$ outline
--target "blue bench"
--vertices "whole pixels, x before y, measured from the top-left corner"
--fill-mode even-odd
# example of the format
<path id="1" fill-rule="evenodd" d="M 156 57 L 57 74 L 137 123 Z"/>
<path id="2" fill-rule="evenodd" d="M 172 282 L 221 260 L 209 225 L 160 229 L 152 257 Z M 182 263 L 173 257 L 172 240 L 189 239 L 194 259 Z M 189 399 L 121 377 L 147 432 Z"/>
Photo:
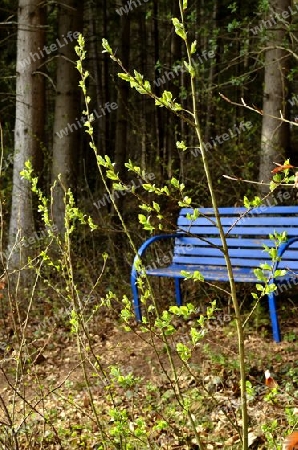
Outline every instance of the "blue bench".
<path id="1" fill-rule="evenodd" d="M 288 240 L 279 247 L 278 254 L 281 259 L 276 264 L 275 269 L 287 269 L 287 275 L 270 281 L 277 283 L 277 290 L 268 295 L 269 308 L 274 340 L 280 343 L 281 337 L 276 305 L 277 294 L 298 284 L 298 206 L 271 206 L 265 204 L 248 212 L 246 208 L 219 208 L 222 224 L 226 235 L 229 252 L 234 271 L 234 279 L 236 283 L 260 283 L 253 271 L 263 263 L 273 264 L 268 254 L 264 249 L 263 244 L 271 247 L 275 244 L 269 238 L 269 234 L 286 232 Z M 228 276 L 225 261 L 221 247 L 221 242 L 218 229 L 216 226 L 214 213 L 211 208 L 199 208 L 200 216 L 195 220 L 191 220 L 186 216 L 193 213 L 193 209 L 183 208 L 180 212 L 177 224 L 177 233 L 153 236 L 144 242 L 135 258 L 131 273 L 131 283 L 134 308 L 137 321 L 141 321 L 142 317 L 137 281 L 140 274 L 137 268 L 137 261 L 142 260 L 146 251 L 150 245 L 157 241 L 168 239 L 174 239 L 173 257 L 170 265 L 166 267 L 148 268 L 144 270 L 148 276 L 169 277 L 175 279 L 176 302 L 178 306 L 182 306 L 181 282 L 185 277 L 180 271 L 186 271 L 192 273 L 199 271 L 206 281 L 219 282 L 228 282 Z"/>

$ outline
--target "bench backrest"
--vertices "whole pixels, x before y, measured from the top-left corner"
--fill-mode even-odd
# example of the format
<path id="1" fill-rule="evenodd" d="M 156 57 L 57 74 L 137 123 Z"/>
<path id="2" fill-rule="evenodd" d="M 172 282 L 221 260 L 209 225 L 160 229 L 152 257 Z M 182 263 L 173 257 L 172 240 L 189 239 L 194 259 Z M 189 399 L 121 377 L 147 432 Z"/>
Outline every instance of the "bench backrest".
<path id="1" fill-rule="evenodd" d="M 275 244 L 269 239 L 269 235 L 275 231 L 279 233 L 286 231 L 288 238 L 298 236 L 298 206 L 271 206 L 263 205 L 248 212 L 246 208 L 219 208 L 222 223 L 227 239 L 232 265 L 240 267 L 258 267 L 263 262 L 271 262 L 269 255 L 264 250 L 263 243 L 271 247 Z M 187 214 L 193 214 L 193 209 L 182 208 L 178 218 L 178 232 L 187 233 L 187 236 L 175 238 L 175 245 L 173 263 L 185 265 L 225 265 L 224 255 L 220 249 L 221 243 L 218 229 L 216 225 L 213 209 L 209 208 L 200 208 L 200 217 L 194 221 L 189 221 Z M 285 252 L 280 267 L 296 271 L 298 270 L 298 241 Z"/>

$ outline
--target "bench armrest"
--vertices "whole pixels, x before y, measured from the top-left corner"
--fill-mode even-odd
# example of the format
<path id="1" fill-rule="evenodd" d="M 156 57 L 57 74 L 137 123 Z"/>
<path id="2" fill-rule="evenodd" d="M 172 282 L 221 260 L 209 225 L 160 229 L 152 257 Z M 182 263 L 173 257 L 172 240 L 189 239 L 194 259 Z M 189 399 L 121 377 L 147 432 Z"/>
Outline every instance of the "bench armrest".
<path id="1" fill-rule="evenodd" d="M 140 247 L 136 256 L 134 259 L 134 264 L 136 260 L 142 257 L 149 246 L 154 242 L 160 240 L 172 238 L 182 237 L 185 234 L 183 233 L 172 233 L 174 234 L 169 234 L 157 235 L 147 239 Z"/>
<path id="2" fill-rule="evenodd" d="M 167 234 L 159 235 L 154 236 L 148 239 L 143 243 L 139 249 L 137 254 L 134 259 L 131 272 L 131 284 L 133 295 L 133 300 L 135 312 L 136 317 L 137 321 L 141 321 L 142 317 L 139 297 L 137 284 L 137 280 L 139 273 L 136 267 L 137 266 L 136 262 L 142 257 L 149 246 L 156 241 L 166 239 L 180 237 L 186 235 L 180 232 L 180 233 Z"/>

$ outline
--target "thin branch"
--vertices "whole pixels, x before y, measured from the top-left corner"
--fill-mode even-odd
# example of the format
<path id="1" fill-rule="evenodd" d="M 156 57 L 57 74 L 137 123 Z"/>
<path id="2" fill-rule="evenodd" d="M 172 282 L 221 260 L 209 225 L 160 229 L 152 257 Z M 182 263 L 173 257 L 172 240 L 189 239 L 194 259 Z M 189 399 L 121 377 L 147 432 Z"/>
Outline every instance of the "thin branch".
<path id="1" fill-rule="evenodd" d="M 47 78 L 50 82 L 55 90 L 56 92 L 56 87 L 53 80 L 52 79 L 49 75 L 44 72 L 36 70 L 36 71 L 33 72 L 33 74 L 40 74 Z"/>
<path id="2" fill-rule="evenodd" d="M 241 100 L 242 103 L 235 102 L 230 99 L 221 93 L 218 94 L 224 99 L 224 100 L 233 105 L 243 107 L 257 113 L 258 114 L 263 116 L 264 115 L 263 110 L 261 110 L 253 106 L 248 106 L 245 101 L 242 97 Z M 295 126 L 298 126 L 298 123 L 285 119 L 281 111 L 280 112 L 280 117 L 277 117 L 273 115 L 267 114 L 265 115 L 268 117 L 272 118 L 276 120 L 280 120 L 280 121 L 289 123 Z"/>
<path id="3" fill-rule="evenodd" d="M 221 175 L 225 178 L 234 181 L 239 181 L 248 183 L 253 184 L 266 186 L 270 186 L 270 183 L 260 182 L 243 179 L 239 177 L 226 175 Z M 291 187 L 294 188 L 295 186 L 295 184 L 283 183 L 279 183 L 279 186 Z"/>

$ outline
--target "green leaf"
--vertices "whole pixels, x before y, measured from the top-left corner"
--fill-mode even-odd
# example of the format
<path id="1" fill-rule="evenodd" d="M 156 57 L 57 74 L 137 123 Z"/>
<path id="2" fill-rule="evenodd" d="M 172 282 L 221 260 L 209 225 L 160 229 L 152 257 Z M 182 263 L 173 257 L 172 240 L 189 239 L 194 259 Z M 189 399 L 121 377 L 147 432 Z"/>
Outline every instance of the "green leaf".
<path id="1" fill-rule="evenodd" d="M 105 53 L 106 52 L 110 54 L 113 54 L 113 52 L 108 42 L 104 37 L 102 40 L 102 46 L 104 49 L 102 53 Z M 80 35 L 79 38 L 79 44 L 81 45 L 80 39 L 82 35 Z"/>
<path id="2" fill-rule="evenodd" d="M 272 283 L 266 286 L 266 294 L 273 292 L 277 289 L 277 286 L 273 283 Z"/>
<path id="3" fill-rule="evenodd" d="M 196 41 L 192 42 L 191 46 L 190 53 L 193 54 L 196 52 L 197 41 L 195 40 Z"/>
<path id="4" fill-rule="evenodd" d="M 188 0 L 183 0 L 183 10 L 184 12 L 187 8 L 187 6 Z"/>
<path id="5" fill-rule="evenodd" d="M 256 284 L 256 289 L 259 291 L 263 291 L 264 290 L 264 286 L 260 284 Z"/>
<path id="6" fill-rule="evenodd" d="M 154 201 L 153 202 L 153 207 L 155 211 L 160 212 L 160 205 Z"/>
<path id="7" fill-rule="evenodd" d="M 173 111 L 179 111 L 183 109 L 182 107 L 179 103 L 175 102 L 172 106 Z"/>
<path id="8" fill-rule="evenodd" d="M 244 207 L 248 209 L 252 206 L 251 205 L 249 200 L 245 195 L 244 198 Z"/>
<path id="9" fill-rule="evenodd" d="M 155 99 L 155 106 L 164 107 L 165 106 L 161 101 L 160 99 Z"/>
<path id="10" fill-rule="evenodd" d="M 262 205 L 262 200 L 259 196 L 255 196 L 252 202 L 252 204 L 254 207 L 258 207 Z"/>
<path id="11" fill-rule="evenodd" d="M 264 282 L 267 282 L 267 278 L 264 274 L 262 270 L 260 268 L 256 268 L 255 270 L 254 268 L 254 273 L 257 279 Z"/>
<path id="12" fill-rule="evenodd" d="M 195 328 L 193 326 L 190 331 L 191 338 L 193 345 L 195 345 L 199 342 L 198 341 L 202 339 L 203 337 L 202 333 Z"/>
<path id="13" fill-rule="evenodd" d="M 142 214 L 139 214 L 138 217 L 139 221 L 143 226 L 144 230 L 147 230 L 151 232 L 154 231 L 155 227 L 150 224 L 150 215 L 148 218 Z"/>
<path id="14" fill-rule="evenodd" d="M 100 155 L 97 155 L 97 161 L 98 165 L 100 165 L 104 167 L 108 167 L 107 166 L 105 159 Z"/>
<path id="15" fill-rule="evenodd" d="M 119 178 L 117 174 L 114 174 L 116 173 L 112 170 L 107 170 L 106 174 L 109 179 L 117 181 L 119 180 Z"/>
<path id="16" fill-rule="evenodd" d="M 186 35 L 183 24 L 176 18 L 172 18 L 172 22 L 175 28 L 175 33 L 179 36 L 185 41 L 186 41 Z"/>
<path id="17" fill-rule="evenodd" d="M 172 92 L 168 91 L 165 90 L 162 95 L 162 100 L 166 103 L 171 103 L 172 99 Z"/>
<path id="18" fill-rule="evenodd" d="M 265 264 L 260 264 L 260 268 L 263 270 L 267 270 L 271 271 L 272 267 L 267 263 L 263 263 Z"/>
<path id="19" fill-rule="evenodd" d="M 152 184 L 144 183 L 143 185 L 142 183 L 142 188 L 147 191 L 150 192 L 155 192 L 155 187 L 154 183 L 152 186 Z"/>
<path id="20" fill-rule="evenodd" d="M 163 189 L 163 192 L 167 195 L 169 196 L 170 194 L 169 190 L 167 186 L 166 185 Z"/>
<path id="21" fill-rule="evenodd" d="M 199 271 L 195 271 L 192 273 L 187 271 L 181 270 L 181 274 L 187 281 L 187 279 L 191 279 L 195 281 L 204 281 L 204 277 Z"/>
<path id="22" fill-rule="evenodd" d="M 279 269 L 274 272 L 274 276 L 275 278 L 285 276 L 287 274 L 287 270 L 281 269 Z"/>
<path id="23" fill-rule="evenodd" d="M 269 187 L 269 188 L 271 192 L 275 190 L 278 186 L 278 184 L 277 184 L 273 181 L 271 181 Z"/>
<path id="24" fill-rule="evenodd" d="M 150 92 L 151 92 L 151 86 L 149 81 L 147 80 L 145 80 L 144 83 L 144 87 L 147 93 Z"/>
<path id="25" fill-rule="evenodd" d="M 195 71 L 192 65 L 187 63 L 188 62 L 184 61 L 184 64 L 187 69 L 187 70 L 193 79 L 195 76 Z"/>
<path id="26" fill-rule="evenodd" d="M 163 107 L 165 106 L 170 107 L 172 100 L 172 93 L 169 91 L 164 91 L 161 98 L 155 100 L 155 105 L 158 106 Z"/>
<path id="27" fill-rule="evenodd" d="M 187 149 L 187 147 L 184 141 L 177 141 L 176 144 L 177 149 L 184 151 L 188 150 Z"/>
<path id="28" fill-rule="evenodd" d="M 148 205 L 144 204 L 140 204 L 139 207 L 141 209 L 149 213 L 152 212 L 152 207 Z"/>
<path id="29" fill-rule="evenodd" d="M 268 252 L 272 260 L 272 261 L 276 261 L 278 250 L 276 248 L 272 248 L 268 250 L 270 251 Z"/>
<path id="30" fill-rule="evenodd" d="M 262 200 L 259 196 L 255 196 L 253 200 L 251 202 L 245 195 L 244 197 L 244 206 L 248 209 L 252 207 L 257 207 L 262 205 Z"/>
<path id="31" fill-rule="evenodd" d="M 191 205 L 192 199 L 190 197 L 186 196 L 185 196 L 182 201 L 179 201 L 178 204 L 180 207 L 189 207 Z"/>
<path id="32" fill-rule="evenodd" d="M 126 190 L 125 186 L 121 185 L 123 184 L 117 183 L 113 183 L 113 189 L 119 191 L 124 191 Z"/>
<path id="33" fill-rule="evenodd" d="M 192 214 L 188 213 L 186 215 L 187 219 L 193 221 L 197 219 L 200 215 L 199 209 L 197 208 L 194 209 Z"/>
<path id="34" fill-rule="evenodd" d="M 177 343 L 176 346 L 177 353 L 178 353 L 180 357 L 184 362 L 190 359 L 191 355 L 191 351 L 187 346 L 182 343 Z"/>
<path id="35" fill-rule="evenodd" d="M 193 273 L 193 277 L 194 281 L 204 281 L 204 276 L 198 271 L 196 271 Z"/>
<path id="36" fill-rule="evenodd" d="M 134 81 L 133 77 L 132 77 L 126 73 L 118 73 L 118 77 L 124 80 L 125 81 L 129 81 L 127 82 Z"/>
<path id="37" fill-rule="evenodd" d="M 170 181 L 171 184 L 177 189 L 179 189 L 179 181 L 174 177 L 172 177 Z"/>
<path id="38" fill-rule="evenodd" d="M 233 21 L 228 24 L 228 31 L 230 32 L 239 27 L 240 26 L 240 22 L 235 19 L 233 19 Z"/>

